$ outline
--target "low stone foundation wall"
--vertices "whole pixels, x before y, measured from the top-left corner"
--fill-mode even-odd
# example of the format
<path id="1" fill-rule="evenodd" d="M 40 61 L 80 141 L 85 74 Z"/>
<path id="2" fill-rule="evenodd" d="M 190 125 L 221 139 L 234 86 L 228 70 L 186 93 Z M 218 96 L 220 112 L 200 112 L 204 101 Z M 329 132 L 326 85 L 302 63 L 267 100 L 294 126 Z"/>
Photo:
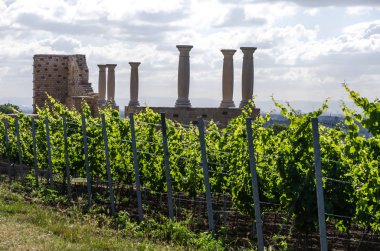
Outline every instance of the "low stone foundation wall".
<path id="1" fill-rule="evenodd" d="M 238 108 L 190 108 L 168 107 L 148 107 L 156 112 L 161 113 L 163 112 L 166 113 L 166 118 L 171 119 L 183 124 L 188 124 L 196 121 L 199 116 L 202 116 L 205 120 L 214 121 L 218 123 L 222 127 L 226 126 L 230 120 L 242 114 L 242 109 Z M 125 106 L 125 116 L 127 117 L 129 113 L 137 113 L 145 110 L 147 107 L 133 107 Z M 259 115 L 261 109 L 253 108 L 252 117 L 253 118 Z"/>

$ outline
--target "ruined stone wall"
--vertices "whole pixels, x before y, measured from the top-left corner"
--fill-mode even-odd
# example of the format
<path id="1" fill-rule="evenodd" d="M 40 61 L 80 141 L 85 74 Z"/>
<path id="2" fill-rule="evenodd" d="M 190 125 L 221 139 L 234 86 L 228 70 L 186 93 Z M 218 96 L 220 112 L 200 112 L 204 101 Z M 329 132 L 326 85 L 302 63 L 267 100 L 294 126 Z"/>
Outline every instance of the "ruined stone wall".
<path id="1" fill-rule="evenodd" d="M 88 68 L 86 62 L 85 56 L 83 55 L 76 55 L 68 58 L 68 63 L 67 61 L 69 71 L 68 74 L 68 98 L 72 97 L 73 96 L 79 96 L 84 94 L 83 91 L 83 85 L 89 84 L 88 81 Z M 93 92 L 91 88 L 90 92 Z"/>
<path id="2" fill-rule="evenodd" d="M 72 107 L 80 110 L 80 104 L 82 99 L 85 99 L 89 104 L 94 114 L 97 114 L 97 94 L 93 92 L 92 86 L 88 81 L 88 69 L 85 55 L 36 55 L 32 58 L 34 59 L 33 72 L 33 109 L 36 113 L 36 106 L 43 107 L 48 94 L 57 100 L 69 107 Z"/>
<path id="3" fill-rule="evenodd" d="M 163 112 L 166 114 L 166 118 L 171 119 L 180 123 L 184 124 L 188 124 L 192 123 L 197 120 L 200 116 L 204 118 L 204 120 L 209 121 L 213 120 L 213 121 L 218 123 L 220 127 L 224 127 L 228 124 L 230 120 L 237 117 L 242 114 L 242 109 L 238 108 L 189 108 L 167 107 L 148 107 L 152 110 L 159 113 Z M 136 113 L 145 111 L 146 107 L 137 107 L 125 106 L 125 117 L 128 117 L 128 113 Z M 261 110 L 257 108 L 253 108 L 251 116 L 253 118 L 257 117 Z"/>
<path id="4" fill-rule="evenodd" d="M 54 55 L 34 55 L 33 74 L 33 109 L 35 113 L 36 106 L 42 107 L 45 103 L 46 97 L 47 99 L 46 92 L 60 102 L 65 103 L 68 93 L 67 76 L 68 78 L 68 69 L 67 62 L 68 56 Z"/>

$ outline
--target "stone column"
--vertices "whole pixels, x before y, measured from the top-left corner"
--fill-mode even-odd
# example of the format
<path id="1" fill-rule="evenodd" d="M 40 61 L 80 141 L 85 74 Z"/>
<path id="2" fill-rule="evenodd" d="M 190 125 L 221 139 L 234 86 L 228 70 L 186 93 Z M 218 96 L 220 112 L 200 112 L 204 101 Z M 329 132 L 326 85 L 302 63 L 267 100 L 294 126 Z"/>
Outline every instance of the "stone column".
<path id="1" fill-rule="evenodd" d="M 252 99 L 253 95 L 254 75 L 253 53 L 254 53 L 257 48 L 255 47 L 240 47 L 244 55 L 243 57 L 242 76 L 242 99 L 240 104 L 240 108 L 241 108 L 248 104 L 248 101 Z"/>
<path id="2" fill-rule="evenodd" d="M 220 108 L 224 108 L 235 107 L 235 105 L 233 99 L 233 92 L 234 78 L 233 57 L 234 53 L 235 54 L 236 50 L 228 49 L 223 49 L 220 51 L 224 54 L 223 66 L 222 85 L 222 89 L 223 99 L 220 105 Z"/>
<path id="3" fill-rule="evenodd" d="M 105 104 L 106 86 L 106 74 L 105 69 L 106 71 L 106 65 L 102 65 L 100 64 L 98 65 L 99 69 L 99 73 L 98 86 L 99 99 L 98 97 L 98 103 L 102 105 L 103 104 Z"/>
<path id="4" fill-rule="evenodd" d="M 140 106 L 138 99 L 138 89 L 139 85 L 138 68 L 141 63 L 139 62 L 129 62 L 130 66 L 131 66 L 130 85 L 130 100 L 128 106 Z"/>
<path id="5" fill-rule="evenodd" d="M 115 104 L 115 67 L 118 65 L 116 64 L 107 64 L 106 66 L 108 67 L 107 84 L 107 101 L 113 103 L 111 104 Z"/>
<path id="6" fill-rule="evenodd" d="M 191 107 L 191 104 L 189 98 L 190 71 L 189 54 L 190 50 L 194 47 L 191 45 L 178 45 L 176 46 L 180 52 L 179 58 L 178 73 L 178 98 L 175 104 L 175 107 Z"/>

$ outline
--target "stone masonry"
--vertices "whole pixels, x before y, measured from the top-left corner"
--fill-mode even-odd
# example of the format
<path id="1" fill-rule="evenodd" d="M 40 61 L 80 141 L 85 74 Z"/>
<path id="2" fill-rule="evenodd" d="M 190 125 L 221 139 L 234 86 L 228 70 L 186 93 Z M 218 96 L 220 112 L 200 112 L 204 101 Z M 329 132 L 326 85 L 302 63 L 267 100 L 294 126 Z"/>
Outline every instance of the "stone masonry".
<path id="1" fill-rule="evenodd" d="M 93 114 L 96 115 L 98 111 L 97 104 L 98 95 L 93 90 L 91 85 L 88 81 L 88 69 L 85 55 L 54 55 L 38 54 L 33 57 L 34 61 L 33 68 L 33 112 L 36 113 L 36 107 L 43 107 L 47 98 L 47 94 L 68 107 L 75 108 L 81 111 L 81 104 L 82 100 L 86 100 L 90 107 Z"/>
<path id="2" fill-rule="evenodd" d="M 200 117 L 204 118 L 207 123 L 212 120 L 216 122 L 219 127 L 223 127 L 227 126 L 230 121 L 238 116 L 242 114 L 242 109 L 238 108 L 199 108 L 189 107 L 185 108 L 181 107 L 148 107 L 155 112 L 160 113 L 166 113 L 166 118 L 171 119 L 183 124 L 187 124 L 194 123 Z M 136 113 L 145 111 L 146 107 L 126 106 L 125 109 L 125 117 L 128 117 L 128 113 Z M 251 117 L 254 118 L 258 116 L 260 112 L 260 108 L 252 107 Z"/>

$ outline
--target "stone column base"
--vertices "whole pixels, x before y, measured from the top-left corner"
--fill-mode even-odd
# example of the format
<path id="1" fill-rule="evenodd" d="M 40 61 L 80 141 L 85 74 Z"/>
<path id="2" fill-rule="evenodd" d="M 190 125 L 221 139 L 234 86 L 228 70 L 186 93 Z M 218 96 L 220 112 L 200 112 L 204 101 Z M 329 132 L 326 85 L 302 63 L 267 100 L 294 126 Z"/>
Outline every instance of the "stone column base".
<path id="1" fill-rule="evenodd" d="M 191 105 L 190 100 L 186 99 L 179 99 L 181 98 L 177 99 L 176 104 L 175 102 L 175 107 L 186 107 L 184 108 L 189 107 L 190 109 Z"/>
<path id="2" fill-rule="evenodd" d="M 106 100 L 98 100 L 98 105 L 101 106 L 105 106 L 107 104 Z"/>
<path id="3" fill-rule="evenodd" d="M 232 101 L 222 101 L 220 105 L 220 108 L 234 108 L 235 106 L 234 101 L 230 100 Z"/>
<path id="4" fill-rule="evenodd" d="M 113 100 L 107 100 L 106 103 L 107 105 L 110 104 L 113 106 L 116 106 L 116 102 Z"/>
<path id="5" fill-rule="evenodd" d="M 247 100 L 242 100 L 240 103 L 239 108 L 243 108 L 250 103 L 247 102 L 249 101 Z"/>
<path id="6" fill-rule="evenodd" d="M 134 101 L 130 100 L 129 104 L 127 105 L 131 107 L 135 107 L 140 106 L 139 101 Z"/>

